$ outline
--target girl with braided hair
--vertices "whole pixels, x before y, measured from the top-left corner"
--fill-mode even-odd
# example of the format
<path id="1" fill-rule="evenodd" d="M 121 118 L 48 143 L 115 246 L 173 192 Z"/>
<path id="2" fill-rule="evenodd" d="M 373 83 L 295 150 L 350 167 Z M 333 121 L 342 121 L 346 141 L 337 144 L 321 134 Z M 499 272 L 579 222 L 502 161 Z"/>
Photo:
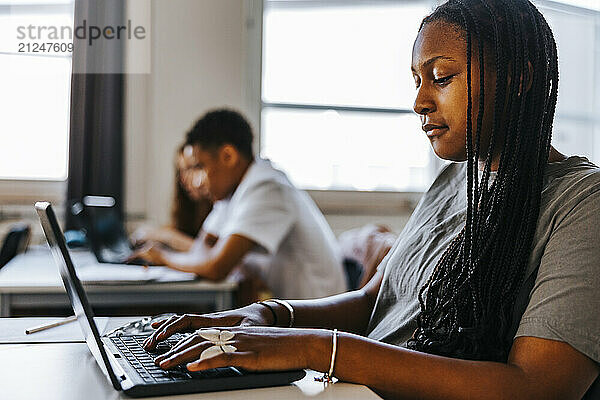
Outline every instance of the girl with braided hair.
<path id="1" fill-rule="evenodd" d="M 312 368 L 343 380 L 367 385 L 386 398 L 461 399 L 563 399 L 600 398 L 598 379 L 600 356 L 600 245 L 600 170 L 583 157 L 565 157 L 551 146 L 552 127 L 558 92 L 558 57 L 553 35 L 543 16 L 528 0 L 449 0 L 423 20 L 414 44 L 411 67 L 416 86 L 415 112 L 420 115 L 423 127 L 437 156 L 453 162 L 445 167 L 420 202 L 400 236 L 371 281 L 361 290 L 323 299 L 303 301 L 269 301 L 217 314 L 176 316 L 155 325 L 157 329 L 145 344 L 149 350 L 173 333 L 212 326 L 223 327 L 233 333 L 234 352 L 225 352 L 208 359 L 200 356 L 212 344 L 195 334 L 155 361 L 164 369 L 185 363 L 190 371 L 231 365 L 253 370 Z"/>
<path id="2" fill-rule="evenodd" d="M 181 145 L 178 149 L 176 155 L 174 187 L 174 194 L 171 209 L 171 223 L 167 226 L 155 228 L 148 226 L 143 226 L 137 229 L 131 236 L 131 240 L 138 247 L 151 242 L 155 242 L 177 251 L 189 251 L 205 220 L 213 207 L 213 203 L 206 190 L 206 183 L 201 179 L 202 175 L 193 169 L 194 162 L 192 146 Z"/>

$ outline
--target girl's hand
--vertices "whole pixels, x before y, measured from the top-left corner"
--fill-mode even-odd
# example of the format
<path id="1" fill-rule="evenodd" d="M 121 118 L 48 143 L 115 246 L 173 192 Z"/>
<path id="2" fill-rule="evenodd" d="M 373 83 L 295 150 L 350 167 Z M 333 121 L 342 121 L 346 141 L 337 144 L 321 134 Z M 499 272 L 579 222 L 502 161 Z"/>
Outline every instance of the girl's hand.
<path id="1" fill-rule="evenodd" d="M 164 340 L 176 333 L 188 332 L 192 332 L 200 328 L 204 328 L 218 326 L 226 327 L 237 326 L 268 326 L 273 324 L 273 315 L 267 307 L 254 303 L 242 308 L 202 315 L 189 314 L 181 315 L 175 315 L 167 319 L 153 323 L 152 327 L 156 329 L 154 333 L 146 339 L 143 345 L 146 350 L 153 350 L 159 342 Z"/>
<path id="2" fill-rule="evenodd" d="M 331 331 L 316 329 L 299 329 L 264 327 L 225 327 L 217 330 L 227 330 L 235 335 L 228 342 L 230 346 L 234 346 L 237 350 L 230 353 L 221 353 L 211 358 L 199 361 L 203 351 L 214 346 L 214 343 L 195 334 L 180 343 L 172 349 L 156 358 L 155 363 L 165 370 L 184 364 L 190 372 L 229 366 L 239 367 L 249 371 L 280 370 L 288 370 L 309 368 L 324 371 L 329 360 L 331 349 Z"/>

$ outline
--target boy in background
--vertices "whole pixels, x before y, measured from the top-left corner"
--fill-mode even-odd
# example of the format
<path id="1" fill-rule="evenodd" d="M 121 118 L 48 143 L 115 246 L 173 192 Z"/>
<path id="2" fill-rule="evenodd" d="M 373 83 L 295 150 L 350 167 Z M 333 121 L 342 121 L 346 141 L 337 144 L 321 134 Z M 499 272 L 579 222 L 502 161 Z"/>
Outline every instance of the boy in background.
<path id="1" fill-rule="evenodd" d="M 204 181 L 209 194 L 215 204 L 189 252 L 172 252 L 150 243 L 134 255 L 157 265 L 165 265 L 176 270 L 193 273 L 205 279 L 222 280 L 238 265 L 243 264 L 254 270 L 262 277 L 275 297 L 302 299 L 322 297 L 344 292 L 346 285 L 341 258 L 334 235 L 321 213 L 308 195 L 294 187 L 284 173 L 274 168 L 268 160 L 255 158 L 252 148 L 253 135 L 249 125 L 242 115 L 234 111 L 223 109 L 209 112 L 202 117 L 187 134 L 186 145 L 192 146 L 195 163 L 192 168 Z"/>

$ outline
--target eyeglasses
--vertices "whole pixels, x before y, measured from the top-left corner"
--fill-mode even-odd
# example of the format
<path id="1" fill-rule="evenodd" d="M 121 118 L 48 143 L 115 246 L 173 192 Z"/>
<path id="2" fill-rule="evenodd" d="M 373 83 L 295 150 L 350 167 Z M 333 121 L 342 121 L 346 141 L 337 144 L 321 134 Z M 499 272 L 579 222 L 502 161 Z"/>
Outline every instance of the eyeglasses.
<path id="1" fill-rule="evenodd" d="M 180 177 L 181 183 L 185 184 L 189 184 L 192 186 L 197 188 L 203 185 L 207 177 L 206 171 L 203 169 L 197 168 L 191 167 L 193 168 L 181 169 L 180 172 Z"/>

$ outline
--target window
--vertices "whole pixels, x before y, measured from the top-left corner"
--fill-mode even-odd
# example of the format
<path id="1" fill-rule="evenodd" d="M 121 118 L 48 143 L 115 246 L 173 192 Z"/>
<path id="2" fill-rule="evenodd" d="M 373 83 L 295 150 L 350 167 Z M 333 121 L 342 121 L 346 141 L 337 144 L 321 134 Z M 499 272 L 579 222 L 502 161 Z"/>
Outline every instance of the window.
<path id="1" fill-rule="evenodd" d="M 41 44 L 48 41 L 49 28 L 39 31 L 37 27 L 73 27 L 73 0 L 0 0 L 0 87 L 2 91 L 0 98 L 0 133 L 2 137 L 0 149 L 0 179 L 5 187 L 12 187 L 23 180 L 50 181 L 64 181 L 67 176 L 71 66 L 71 52 L 51 51 L 46 48 L 40 49 Z M 49 190 L 47 184 L 38 187 Z M 24 34 L 19 37 L 19 26 Z M 71 40 L 66 36 L 65 43 Z"/>
<path id="2" fill-rule="evenodd" d="M 422 18 L 430 12 L 438 2 L 433 0 L 363 2 L 350 0 L 265 0 L 263 12 L 263 48 L 261 108 L 261 156 L 269 158 L 287 173 L 296 184 L 304 189 L 407 192 L 425 190 L 439 169 L 440 163 L 431 150 L 427 139 L 420 129 L 420 121 L 412 111 L 415 89 L 409 69 L 412 45 Z M 600 50 L 599 7 L 596 0 L 576 0 L 552 1 L 534 0 L 552 26 L 559 48 L 560 75 L 559 102 L 554 126 L 553 143 L 563 153 L 585 155 L 598 164 L 600 160 L 600 126 L 593 110 L 598 110 L 598 93 L 600 89 Z"/>
<path id="3" fill-rule="evenodd" d="M 419 118 L 412 111 L 414 84 L 410 71 L 410 58 L 412 43 L 421 20 L 432 8 L 431 1 L 365 2 L 348 1 L 314 2 L 265 1 L 264 6 L 263 31 L 263 62 L 261 155 L 270 159 L 287 173 L 298 186 L 307 189 L 378 191 L 423 191 L 433 178 L 435 160 L 427 139 L 421 131 Z"/>
<path id="4" fill-rule="evenodd" d="M 564 0 L 565 5 L 544 1 L 536 1 L 537 5 L 546 18 L 554 33 L 559 55 L 559 92 L 553 134 L 553 145 L 560 151 L 569 155 L 574 154 L 586 156 L 597 165 L 600 165 L 600 121 L 597 114 L 600 104 L 600 5 L 597 1 L 581 0 Z"/>
<path id="5" fill-rule="evenodd" d="M 596 0 L 559 0 L 558 3 L 561 3 L 574 6 L 591 10 L 600 11 L 600 3 Z"/>

